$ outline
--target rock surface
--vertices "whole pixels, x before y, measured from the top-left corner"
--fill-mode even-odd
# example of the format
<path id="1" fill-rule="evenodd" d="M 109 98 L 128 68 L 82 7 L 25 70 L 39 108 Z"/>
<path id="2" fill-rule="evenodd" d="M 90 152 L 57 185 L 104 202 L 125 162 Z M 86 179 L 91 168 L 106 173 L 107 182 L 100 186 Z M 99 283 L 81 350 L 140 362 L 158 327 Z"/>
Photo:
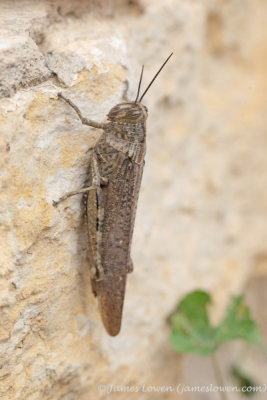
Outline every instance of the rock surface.
<path id="1" fill-rule="evenodd" d="M 267 30 L 263 20 L 267 7 L 265 0 L 245 1 L 238 0 L 201 2 L 190 0 L 156 2 L 152 0 L 128 1 L 4 1 L 0 3 L 1 28 L 0 51 L 0 128 L 1 168 L 0 216 L 1 220 L 0 263 L 0 397 L 7 400 L 80 400 L 110 398 L 106 388 L 98 388 L 98 384 L 137 387 L 144 384 L 148 389 L 130 394 L 132 399 L 177 399 L 177 393 L 150 394 L 148 385 L 175 385 L 182 380 L 180 358 L 169 348 L 166 318 L 180 297 L 196 287 L 211 291 L 215 298 L 214 319 L 219 318 L 231 294 L 240 292 L 251 275 L 257 258 L 266 255 L 267 226 L 266 155 Z M 147 156 L 138 209 L 133 245 L 134 274 L 129 275 L 121 335 L 112 339 L 104 332 L 90 287 L 86 233 L 80 196 L 72 197 L 55 210 L 51 203 L 66 192 L 83 186 L 91 149 L 99 137 L 99 132 L 82 125 L 73 111 L 56 96 L 60 90 L 70 97 L 88 118 L 103 121 L 109 109 L 120 101 L 129 82 L 129 99 L 134 98 L 142 64 L 145 65 L 143 90 L 171 50 L 175 54 L 143 101 L 149 108 Z M 125 398 L 125 393 L 115 393 L 116 399 Z"/>

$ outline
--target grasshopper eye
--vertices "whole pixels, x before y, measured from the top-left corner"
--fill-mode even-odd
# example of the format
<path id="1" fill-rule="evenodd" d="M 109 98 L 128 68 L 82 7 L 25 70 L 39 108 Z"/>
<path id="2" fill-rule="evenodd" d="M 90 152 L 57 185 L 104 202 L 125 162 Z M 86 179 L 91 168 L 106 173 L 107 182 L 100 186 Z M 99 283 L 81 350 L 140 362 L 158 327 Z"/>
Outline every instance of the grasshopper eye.
<path id="1" fill-rule="evenodd" d="M 148 112 L 148 110 L 146 106 L 144 106 L 144 108 L 146 112 L 147 114 Z"/>

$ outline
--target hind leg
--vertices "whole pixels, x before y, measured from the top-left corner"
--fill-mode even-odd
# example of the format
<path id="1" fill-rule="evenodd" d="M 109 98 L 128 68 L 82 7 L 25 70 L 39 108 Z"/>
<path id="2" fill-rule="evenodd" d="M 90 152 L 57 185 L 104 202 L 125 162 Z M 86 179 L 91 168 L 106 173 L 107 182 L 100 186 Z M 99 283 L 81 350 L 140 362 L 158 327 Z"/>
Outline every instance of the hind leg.
<path id="1" fill-rule="evenodd" d="M 64 201 L 68 198 L 77 194 L 80 194 L 85 193 L 98 188 L 100 187 L 100 184 L 104 182 L 106 185 L 106 180 L 105 178 L 101 178 L 100 176 L 97 159 L 95 153 L 93 153 L 90 160 L 92 177 L 92 185 L 88 187 L 69 192 L 64 195 L 57 200 L 58 201 L 53 201 L 53 206 L 56 206 L 55 207 L 60 203 Z"/>

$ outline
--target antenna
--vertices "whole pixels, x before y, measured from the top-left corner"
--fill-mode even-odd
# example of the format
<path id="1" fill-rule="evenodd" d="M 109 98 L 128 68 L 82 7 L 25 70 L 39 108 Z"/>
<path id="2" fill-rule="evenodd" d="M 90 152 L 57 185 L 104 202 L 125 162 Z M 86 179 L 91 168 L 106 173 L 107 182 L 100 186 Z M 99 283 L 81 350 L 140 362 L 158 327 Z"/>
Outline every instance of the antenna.
<path id="1" fill-rule="evenodd" d="M 135 104 L 137 101 L 139 96 L 141 85 L 143 75 L 144 65 L 142 66 L 141 75 L 139 81 L 137 95 L 135 100 Z"/>
<path id="2" fill-rule="evenodd" d="M 143 98 L 155 80 L 159 74 L 166 64 L 173 54 L 172 52 L 167 59 L 165 61 L 156 74 L 152 80 L 149 84 L 144 92 L 141 97 L 139 101 L 140 102 L 141 102 Z"/>

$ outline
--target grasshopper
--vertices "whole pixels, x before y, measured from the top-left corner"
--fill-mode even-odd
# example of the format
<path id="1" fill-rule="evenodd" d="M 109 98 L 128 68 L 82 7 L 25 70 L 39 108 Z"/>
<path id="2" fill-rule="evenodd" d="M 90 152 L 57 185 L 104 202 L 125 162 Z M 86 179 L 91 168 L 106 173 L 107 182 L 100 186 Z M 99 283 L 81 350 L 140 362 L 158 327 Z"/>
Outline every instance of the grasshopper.
<path id="1" fill-rule="evenodd" d="M 141 102 L 150 87 L 173 53 L 166 60 L 156 74 L 140 98 L 139 97 L 143 73 L 143 66 L 140 77 L 137 94 L 135 101 L 128 101 L 117 105 L 110 110 L 107 116 L 108 122 L 100 123 L 85 118 L 75 104 L 61 93 L 57 95 L 74 109 L 83 124 L 104 130 L 91 155 L 88 176 L 89 185 L 82 189 L 67 193 L 58 200 L 53 202 L 54 207 L 72 195 L 83 193 L 86 199 L 90 268 L 92 291 L 97 298 L 103 323 L 109 335 L 116 336 L 120 331 L 127 276 L 133 269 L 130 253 L 137 203 L 143 170 L 146 147 L 146 131 L 147 109 Z"/>

